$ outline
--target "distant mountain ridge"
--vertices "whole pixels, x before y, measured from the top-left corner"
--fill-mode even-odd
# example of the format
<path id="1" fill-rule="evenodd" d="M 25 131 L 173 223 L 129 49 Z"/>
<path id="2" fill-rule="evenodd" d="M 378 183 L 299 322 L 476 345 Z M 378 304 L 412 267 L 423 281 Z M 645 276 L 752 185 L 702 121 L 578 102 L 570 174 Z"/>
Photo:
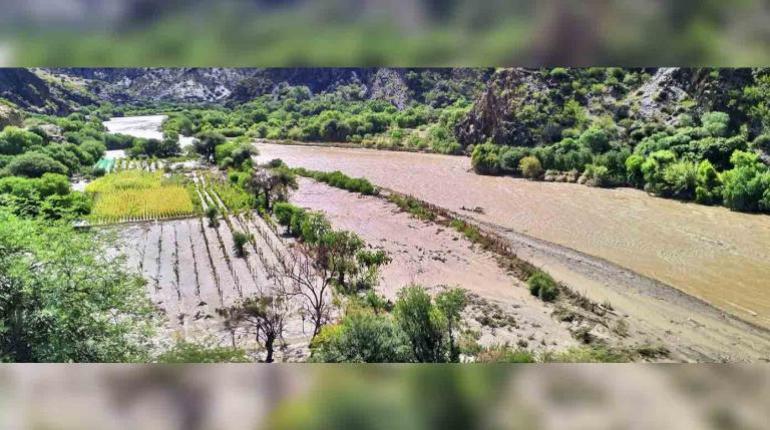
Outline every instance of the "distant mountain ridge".
<path id="1" fill-rule="evenodd" d="M 458 91 L 469 99 L 475 98 L 492 72 L 491 69 L 454 69 L 448 68 L 426 69 L 370 68 L 55 68 L 47 70 L 54 75 L 62 75 L 86 80 L 89 91 L 102 100 L 120 103 L 131 102 L 169 102 L 240 103 L 271 92 L 281 85 L 305 85 L 314 93 L 332 91 L 341 85 L 358 84 L 364 86 L 367 97 L 386 100 L 401 108 L 413 100 L 424 102 L 426 94 L 437 87 L 446 86 L 450 83 L 453 91 Z"/>

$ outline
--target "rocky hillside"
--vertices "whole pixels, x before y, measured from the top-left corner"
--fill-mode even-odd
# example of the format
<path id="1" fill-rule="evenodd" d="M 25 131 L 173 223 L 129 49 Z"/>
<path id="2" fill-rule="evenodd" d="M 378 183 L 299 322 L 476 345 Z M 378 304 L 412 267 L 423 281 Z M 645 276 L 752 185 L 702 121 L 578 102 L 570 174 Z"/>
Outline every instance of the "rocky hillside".
<path id="1" fill-rule="evenodd" d="M 85 88 L 79 80 L 64 76 L 56 76 L 42 70 L 17 68 L 0 68 L 0 98 L 26 111 L 41 113 L 63 115 L 70 113 L 80 105 L 93 104 L 96 100 Z"/>
<path id="2" fill-rule="evenodd" d="M 490 140 L 497 144 L 513 146 L 536 146 L 560 141 L 564 130 L 599 121 L 617 125 L 621 134 L 628 135 L 651 124 L 672 125 L 684 114 L 697 118 L 707 111 L 723 111 L 729 113 L 733 126 L 747 124 L 750 134 L 761 134 L 761 123 L 747 115 L 750 107 L 740 99 L 746 88 L 755 84 L 764 70 L 742 69 L 665 68 L 635 69 L 606 68 L 537 70 L 515 68 L 498 70 L 491 78 L 466 118 L 457 125 L 455 133 L 462 145 L 478 144 Z"/>
<path id="3" fill-rule="evenodd" d="M 122 69 L 100 68 L 77 68 L 73 69 L 49 69 L 51 73 L 85 80 L 90 91 L 102 99 L 113 102 L 214 102 L 234 104 L 250 100 L 258 96 L 271 93 L 280 85 L 305 85 L 314 93 L 333 91 L 339 86 L 355 84 L 362 85 L 368 97 L 390 101 L 399 107 L 403 107 L 413 100 L 423 103 L 445 105 L 454 101 L 459 95 L 472 100 L 480 93 L 492 71 L 485 69 L 403 69 L 369 68 L 277 68 L 262 69 L 242 68 L 128 68 Z"/>

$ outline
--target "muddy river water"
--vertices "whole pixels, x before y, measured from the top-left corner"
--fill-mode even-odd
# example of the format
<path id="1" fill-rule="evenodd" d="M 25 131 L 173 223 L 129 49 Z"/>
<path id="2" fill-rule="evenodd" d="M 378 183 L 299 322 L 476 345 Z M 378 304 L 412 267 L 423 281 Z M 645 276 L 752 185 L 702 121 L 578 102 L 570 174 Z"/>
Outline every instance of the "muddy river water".
<path id="1" fill-rule="evenodd" d="M 744 319 L 770 328 L 770 216 L 736 213 L 723 208 L 702 206 L 653 197 L 634 189 L 601 189 L 573 184 L 534 182 L 516 178 L 480 176 L 470 172 L 470 158 L 462 157 L 345 148 L 257 143 L 262 161 L 280 157 L 291 166 L 327 171 L 339 170 L 349 175 L 366 177 L 376 184 L 415 196 L 426 201 L 457 211 L 463 206 L 483 208 L 484 214 L 472 214 L 477 219 L 601 258 L 672 286 Z"/>

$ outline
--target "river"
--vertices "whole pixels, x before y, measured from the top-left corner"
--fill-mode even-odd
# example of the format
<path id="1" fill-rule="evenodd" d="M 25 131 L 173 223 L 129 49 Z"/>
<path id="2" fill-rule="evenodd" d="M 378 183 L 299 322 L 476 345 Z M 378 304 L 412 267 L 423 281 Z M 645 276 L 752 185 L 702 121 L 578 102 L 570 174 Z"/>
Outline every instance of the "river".
<path id="1" fill-rule="evenodd" d="M 477 219 L 606 260 L 672 286 L 746 320 L 770 328 L 770 216 L 738 213 L 719 207 L 710 207 L 654 197 L 635 189 L 602 189 L 574 184 L 536 182 L 516 178 L 480 176 L 470 172 L 470 158 L 462 157 L 346 148 L 258 143 L 260 161 L 281 158 L 291 166 L 327 171 L 340 170 L 351 176 L 362 176 L 379 185 L 410 194 L 432 203 L 457 211 L 462 207 L 483 207 L 484 214 L 472 214 Z"/>
<path id="2" fill-rule="evenodd" d="M 163 133 L 160 126 L 167 117 L 166 115 L 147 115 L 145 116 L 114 117 L 103 123 L 109 133 L 122 134 L 140 138 L 163 140 Z M 179 139 L 181 149 L 191 145 L 194 139 L 193 137 L 185 136 L 180 136 Z M 125 155 L 122 150 L 108 151 L 107 156 L 112 156 L 118 158 Z"/>

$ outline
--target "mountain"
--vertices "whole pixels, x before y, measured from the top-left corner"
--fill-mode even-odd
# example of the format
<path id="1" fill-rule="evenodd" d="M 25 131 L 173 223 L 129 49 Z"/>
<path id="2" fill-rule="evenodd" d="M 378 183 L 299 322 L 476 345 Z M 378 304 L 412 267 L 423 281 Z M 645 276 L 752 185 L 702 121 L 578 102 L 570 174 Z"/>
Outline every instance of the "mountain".
<path id="1" fill-rule="evenodd" d="M 761 132 L 761 124 L 747 116 L 749 104 L 739 101 L 745 89 L 757 84 L 757 77 L 767 72 L 763 69 L 656 68 L 636 69 L 604 68 L 572 69 L 536 69 L 509 68 L 496 71 L 474 104 L 467 117 L 456 126 L 455 134 L 463 146 L 491 141 L 497 144 L 515 146 L 538 146 L 560 141 L 563 131 L 586 119 L 612 121 L 627 135 L 652 124 L 667 126 L 676 123 L 683 114 L 698 119 L 704 112 L 721 111 L 729 114 L 733 125 L 747 124 L 749 133 L 755 136 Z"/>
<path id="2" fill-rule="evenodd" d="M 39 113 L 65 115 L 75 110 L 81 105 L 96 103 L 96 98 L 91 95 L 83 86 L 81 82 L 66 76 L 55 76 L 43 70 L 18 68 L 0 68 L 0 99 L 4 99 L 24 110 Z"/>
<path id="3" fill-rule="evenodd" d="M 314 93 L 332 91 L 341 86 L 354 84 L 363 86 L 368 97 L 387 100 L 399 107 L 405 106 L 412 100 L 439 105 L 454 101 L 458 95 L 471 100 L 479 94 L 491 73 L 491 69 L 449 69 L 330 68 L 89 68 L 57 68 L 48 70 L 51 74 L 84 80 L 90 92 L 103 100 L 116 103 L 135 102 L 168 102 L 241 103 L 262 95 L 271 93 L 281 85 L 305 85 Z"/>

